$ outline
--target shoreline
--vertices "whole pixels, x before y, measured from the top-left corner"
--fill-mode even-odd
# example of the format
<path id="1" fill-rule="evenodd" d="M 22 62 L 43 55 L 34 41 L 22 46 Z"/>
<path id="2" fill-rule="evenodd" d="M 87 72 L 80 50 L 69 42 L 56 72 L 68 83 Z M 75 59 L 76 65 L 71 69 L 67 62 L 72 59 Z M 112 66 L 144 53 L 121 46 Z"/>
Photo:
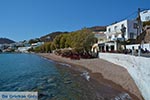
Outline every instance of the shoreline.
<path id="1" fill-rule="evenodd" d="M 40 53 L 36 55 L 38 55 L 45 58 L 52 60 L 56 62 L 58 62 L 58 64 L 64 63 L 72 66 L 74 67 L 67 67 L 70 68 L 72 70 L 74 70 L 80 72 L 88 71 L 91 78 L 95 80 L 101 84 L 107 84 L 113 86 L 111 87 L 120 91 L 122 90 L 128 93 L 133 99 L 134 100 L 143 100 L 143 99 L 140 92 L 139 91 L 133 80 L 127 71 L 127 70 L 122 67 L 119 66 L 106 61 L 101 59 L 95 58 L 97 59 L 87 59 L 75 60 L 71 60 L 68 58 L 64 58 L 60 56 L 55 55 L 55 54 L 44 53 Z"/>

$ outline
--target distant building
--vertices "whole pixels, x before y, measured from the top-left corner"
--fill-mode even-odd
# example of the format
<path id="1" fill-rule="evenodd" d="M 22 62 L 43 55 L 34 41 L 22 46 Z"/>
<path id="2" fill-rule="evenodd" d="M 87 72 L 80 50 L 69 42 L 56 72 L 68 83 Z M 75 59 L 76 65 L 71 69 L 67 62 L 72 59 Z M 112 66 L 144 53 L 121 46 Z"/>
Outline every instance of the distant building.
<path id="1" fill-rule="evenodd" d="M 103 42 L 107 40 L 106 34 L 103 33 L 106 31 L 106 27 L 104 26 L 98 26 L 100 27 L 96 26 L 98 27 L 92 27 L 91 29 L 95 35 L 95 36 L 98 40 L 98 42 L 93 45 L 91 51 L 96 53 L 97 51 L 98 53 L 99 49 L 98 44 Z"/>
<path id="2" fill-rule="evenodd" d="M 106 39 L 106 35 L 104 33 L 106 30 L 106 26 L 97 26 L 89 28 L 92 30 L 95 35 L 95 36 L 98 40 L 98 43 L 105 40 Z"/>
<path id="3" fill-rule="evenodd" d="M 98 32 L 94 34 L 96 35 L 94 36 L 98 39 L 98 43 L 100 43 L 107 40 L 106 34 L 103 33 L 105 32 Z"/>
<path id="4" fill-rule="evenodd" d="M 31 44 L 32 47 L 34 48 L 40 46 L 44 44 L 44 42 L 39 42 Z"/>
<path id="5" fill-rule="evenodd" d="M 141 12 L 140 11 L 141 20 L 142 22 L 146 21 L 150 21 L 150 10 L 145 10 Z"/>
<path id="6" fill-rule="evenodd" d="M 20 52 L 28 53 L 28 50 L 32 48 L 30 47 L 19 47 L 17 51 Z"/>

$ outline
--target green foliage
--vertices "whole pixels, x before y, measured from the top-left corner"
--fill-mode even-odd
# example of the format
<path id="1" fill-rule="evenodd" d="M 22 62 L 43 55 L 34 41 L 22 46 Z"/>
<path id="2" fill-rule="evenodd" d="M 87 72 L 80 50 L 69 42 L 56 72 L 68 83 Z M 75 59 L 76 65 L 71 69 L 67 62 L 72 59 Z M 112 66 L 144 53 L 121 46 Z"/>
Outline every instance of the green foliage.
<path id="1" fill-rule="evenodd" d="M 51 42 L 47 42 L 42 45 L 33 49 L 34 52 L 46 52 L 47 53 L 52 52 L 51 45 L 53 44 Z"/>
<path id="2" fill-rule="evenodd" d="M 90 51 L 93 44 L 97 42 L 97 40 L 94 36 L 94 35 L 91 30 L 85 28 L 83 29 L 78 31 L 72 32 L 69 34 L 62 34 L 58 35 L 54 38 L 53 42 L 49 42 L 43 43 L 45 44 L 41 46 L 34 49 L 35 51 L 40 52 L 38 51 L 43 52 L 52 52 L 52 50 L 66 48 L 70 47 L 74 49 L 77 52 L 85 52 L 89 53 L 89 51 Z"/>
<path id="3" fill-rule="evenodd" d="M 86 52 L 87 50 L 87 52 L 91 50 L 93 44 L 97 42 L 97 38 L 94 37 L 94 34 L 89 34 L 85 39 L 84 43 L 83 41 L 83 46 L 85 50 Z"/>
<path id="4" fill-rule="evenodd" d="M 69 34 L 65 34 L 57 36 L 56 37 L 53 42 L 56 48 L 56 49 L 65 48 L 66 48 L 70 47 L 75 49 L 77 50 L 81 50 L 79 51 L 83 50 L 87 52 L 90 51 L 91 48 L 93 44 L 97 42 L 97 40 L 94 36 L 94 35 L 91 30 L 85 28 L 83 29 L 78 31 L 72 32 Z"/>
<path id="5" fill-rule="evenodd" d="M 54 41 L 53 42 L 56 49 L 60 49 L 60 42 L 62 35 L 57 35 L 54 39 Z"/>
<path id="6" fill-rule="evenodd" d="M 66 38 L 65 44 L 65 48 L 71 47 L 71 43 L 70 34 L 68 34 L 68 36 Z"/>
<path id="7" fill-rule="evenodd" d="M 67 34 L 69 32 L 61 32 L 57 31 L 59 32 L 53 32 L 41 37 L 41 39 L 40 37 L 41 41 L 46 42 L 52 42 L 56 36 L 60 35 L 61 34 Z"/>
<path id="8" fill-rule="evenodd" d="M 34 39 L 29 40 L 29 44 L 40 42 L 40 39 L 38 38 Z"/>
<path id="9" fill-rule="evenodd" d="M 48 42 L 44 44 L 45 50 L 47 53 L 50 52 L 51 52 L 51 42 Z"/>
<path id="10" fill-rule="evenodd" d="M 30 49 L 30 51 L 38 52 L 36 53 L 41 52 L 41 48 L 40 47 L 35 47 L 37 48 L 32 49 L 34 48 Z"/>
<path id="11" fill-rule="evenodd" d="M 65 48 L 66 47 L 65 43 L 66 45 L 67 35 L 68 34 L 63 34 L 60 40 L 60 48 Z"/>
<path id="12" fill-rule="evenodd" d="M 145 27 L 146 25 L 150 25 L 150 21 L 145 21 L 147 22 L 143 22 L 143 26 Z"/>
<path id="13" fill-rule="evenodd" d="M 97 42 L 97 39 L 95 38 L 93 33 L 91 33 L 93 32 L 89 30 L 84 28 L 84 29 L 74 32 L 70 35 L 72 35 L 71 38 L 71 45 L 74 49 L 75 48 L 79 50 L 83 50 L 82 49 L 86 51 L 87 52 L 89 52 L 93 44 Z"/>
<path id="14" fill-rule="evenodd" d="M 55 43 L 51 42 L 51 47 L 50 45 L 51 50 L 55 50 L 56 49 L 54 44 Z"/>

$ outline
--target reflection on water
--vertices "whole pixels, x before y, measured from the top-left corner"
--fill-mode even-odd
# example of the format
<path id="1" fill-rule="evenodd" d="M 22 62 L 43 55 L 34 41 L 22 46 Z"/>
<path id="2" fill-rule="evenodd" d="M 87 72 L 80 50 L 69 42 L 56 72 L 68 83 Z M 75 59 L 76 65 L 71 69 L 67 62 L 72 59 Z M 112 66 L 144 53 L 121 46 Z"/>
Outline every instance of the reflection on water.
<path id="1" fill-rule="evenodd" d="M 38 91 L 39 99 L 40 100 L 131 100 L 130 96 L 128 94 L 117 91 L 108 86 L 102 85 L 93 86 L 93 85 L 90 81 L 86 81 L 90 79 L 89 78 L 86 80 L 87 76 L 90 77 L 87 72 L 81 73 L 74 72 L 70 72 L 66 67 L 71 67 L 70 65 L 62 64 L 56 64 L 55 62 L 49 61 L 38 56 L 30 54 L 0 54 L 0 91 Z"/>

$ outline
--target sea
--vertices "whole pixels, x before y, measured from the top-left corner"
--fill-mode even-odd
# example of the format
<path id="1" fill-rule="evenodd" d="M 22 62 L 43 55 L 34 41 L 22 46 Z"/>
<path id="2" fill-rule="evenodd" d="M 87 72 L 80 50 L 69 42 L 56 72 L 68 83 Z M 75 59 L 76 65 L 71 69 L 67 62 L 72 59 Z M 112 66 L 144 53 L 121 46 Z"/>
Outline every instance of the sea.
<path id="1" fill-rule="evenodd" d="M 85 71 L 84 73 L 80 72 L 70 71 L 68 67 L 73 67 L 73 66 L 66 64 L 60 63 L 50 60 L 46 59 L 34 54 L 13 53 L 9 53 L 7 54 L 0 54 L 0 92 L 3 91 L 11 92 L 9 91 L 24 92 L 28 91 L 31 92 L 38 92 L 38 99 L 41 100 L 132 100 L 132 99 L 129 94 L 124 91 L 119 91 L 114 89 L 110 86 L 106 86 L 103 84 L 93 84 L 90 80 L 90 79 L 87 80 L 84 75 Z"/>

